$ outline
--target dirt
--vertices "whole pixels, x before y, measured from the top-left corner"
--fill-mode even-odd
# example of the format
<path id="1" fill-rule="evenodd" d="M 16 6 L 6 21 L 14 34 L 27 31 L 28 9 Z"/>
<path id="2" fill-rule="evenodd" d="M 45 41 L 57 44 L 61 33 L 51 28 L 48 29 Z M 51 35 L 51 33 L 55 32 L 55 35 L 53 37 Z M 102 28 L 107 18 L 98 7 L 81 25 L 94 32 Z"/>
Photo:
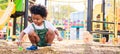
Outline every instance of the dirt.
<path id="1" fill-rule="evenodd" d="M 82 42 L 78 40 L 65 40 L 58 42 L 60 41 L 54 41 L 54 44 L 53 42 L 52 46 L 43 47 L 39 47 L 39 49 L 34 51 L 29 51 L 25 50 L 26 48 L 27 47 L 31 45 L 30 42 L 26 42 L 22 44 L 23 50 L 22 51 L 18 50 L 18 47 L 16 43 L 14 42 L 10 42 L 2 40 L 0 42 L 0 54 L 120 54 L 120 48 L 119 47 L 111 46 L 98 45 L 94 43 L 94 45 L 89 44 L 85 44 Z"/>

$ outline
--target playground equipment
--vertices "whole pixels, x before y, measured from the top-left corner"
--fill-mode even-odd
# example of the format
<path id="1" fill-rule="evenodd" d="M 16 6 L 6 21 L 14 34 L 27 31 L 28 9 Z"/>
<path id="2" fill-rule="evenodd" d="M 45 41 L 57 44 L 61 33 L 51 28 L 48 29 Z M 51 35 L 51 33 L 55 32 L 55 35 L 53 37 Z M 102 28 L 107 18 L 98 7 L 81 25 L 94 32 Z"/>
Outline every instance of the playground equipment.
<path id="1" fill-rule="evenodd" d="M 15 5 L 12 1 L 8 0 L 8 1 L 7 5 L 6 3 L 7 7 L 5 10 L 0 10 L 0 23 L 1 21 L 0 26 L 0 30 L 3 30 L 1 29 L 5 28 L 6 24 L 9 22 L 11 14 L 14 14 L 15 12 Z M 2 34 L 5 35 L 6 35 L 6 33 Z M 8 26 L 7 30 L 9 28 Z M 3 31 L 1 31 L 1 32 L 2 32 Z M 8 36 L 8 35 L 7 34 L 7 36 Z M 5 37 L 4 36 L 4 38 L 5 38 Z"/>
<path id="2" fill-rule="evenodd" d="M 50 4 L 49 6 L 53 7 L 53 9 L 48 7 L 49 10 L 52 10 L 50 12 L 51 14 L 50 15 L 54 17 L 52 19 L 56 20 L 55 21 L 59 20 L 57 21 L 61 23 L 61 24 L 55 27 L 59 27 L 64 29 L 61 34 L 65 33 L 64 34 L 64 38 L 67 39 L 74 40 L 72 39 L 77 40 L 82 40 L 82 34 L 84 30 L 85 32 L 86 26 L 86 22 L 85 24 L 86 18 L 86 8 L 87 10 L 86 5 L 87 0 L 83 0 L 79 1 L 81 0 L 72 1 L 64 0 L 66 1 L 60 0 L 59 1 L 58 0 L 54 1 L 49 1 L 48 5 L 49 3 L 55 4 L 57 5 L 50 6 L 52 5 Z M 57 9 L 55 9 L 59 11 L 55 11 L 54 8 L 59 8 Z M 52 20 L 51 19 L 50 16 L 48 19 Z M 78 4 L 79 5 L 74 5 L 74 4 Z M 56 25 L 55 23 L 54 25 Z M 80 9 L 81 8 L 83 9 Z M 59 12 L 60 11 L 62 12 Z"/>
<path id="3" fill-rule="evenodd" d="M 91 9 L 92 8 L 87 8 L 89 9 L 88 12 L 89 14 L 87 15 L 91 17 L 88 18 L 89 24 L 88 22 L 88 26 L 92 25 L 92 27 L 88 28 L 88 32 L 89 31 L 93 34 L 94 38 L 93 40 L 99 42 L 105 43 L 105 39 L 107 43 L 108 41 L 109 43 L 109 41 L 116 45 L 117 42 L 118 44 L 118 38 L 119 40 L 118 36 L 119 36 L 118 30 L 119 31 L 118 27 L 119 23 L 119 13 L 116 12 L 118 11 L 116 7 L 119 7 L 117 3 L 115 2 L 118 2 L 113 0 L 107 1 L 109 0 L 105 1 L 103 0 L 101 4 L 96 5 L 93 11 L 93 15 L 89 15 L 91 14 L 89 13 Z M 94 5 L 89 6 L 91 7 Z M 90 5 L 89 3 L 88 5 Z M 92 19 L 89 19 L 90 18 Z M 90 20 L 92 21 L 89 21 Z"/>
<path id="4" fill-rule="evenodd" d="M 70 18 L 71 22 L 70 20 L 71 24 L 70 29 L 70 39 L 73 40 L 84 40 L 82 39 L 83 37 L 83 33 L 85 30 L 85 28 L 84 23 L 85 25 L 84 19 L 85 21 L 84 16 L 85 12 L 83 11 L 79 12 L 75 12 L 71 13 Z"/>
<path id="5" fill-rule="evenodd" d="M 5 27 L 6 22 L 8 22 L 10 18 L 11 14 L 13 14 L 15 11 L 15 6 L 13 2 L 8 2 L 8 8 L 7 6 L 6 10 L 1 10 L 0 13 L 0 23 L 1 21 L 0 26 L 0 30 L 3 29 L 4 25 Z"/>
<path id="6" fill-rule="evenodd" d="M 20 18 L 18 17 L 24 18 L 20 16 L 24 16 L 22 15 L 27 16 L 26 10 L 25 12 L 24 9 L 28 10 L 26 9 L 27 8 L 23 6 L 23 2 L 24 4 L 23 0 L 6 0 L 8 1 L 4 0 L 2 1 L 6 1 L 8 3 L 5 3 L 7 7 L 5 10 L 0 10 L 0 22 L 1 20 L 0 26 L 0 30 L 2 30 L 6 25 L 7 29 L 7 36 L 9 36 L 14 39 L 14 38 L 18 37 L 16 35 L 16 31 L 17 27 L 16 29 L 17 23 L 16 24 L 17 19 L 15 18 Z M 28 22 L 26 21 L 28 20 L 24 21 L 24 24 Z M 12 26 L 9 25 L 10 22 L 12 25 Z M 22 27 L 21 25 L 19 30 L 21 29 L 22 30 L 21 26 Z M 26 18 L 23 20 L 27 19 L 27 17 L 23 17 Z M 27 2 L 28 2 L 28 0 L 24 0 Z M 25 15 L 23 14 L 26 13 Z M 8 21 L 13 21 L 11 22 Z M 1 3 L 0 5 L 2 5 Z M 28 6 L 27 5 L 27 7 L 28 7 Z M 23 21 L 22 20 L 22 22 L 23 22 Z M 12 24 L 12 23 L 13 23 L 14 24 Z M 21 24 L 22 24 L 22 23 L 21 22 Z M 21 31 L 19 31 L 19 32 L 20 32 Z"/>

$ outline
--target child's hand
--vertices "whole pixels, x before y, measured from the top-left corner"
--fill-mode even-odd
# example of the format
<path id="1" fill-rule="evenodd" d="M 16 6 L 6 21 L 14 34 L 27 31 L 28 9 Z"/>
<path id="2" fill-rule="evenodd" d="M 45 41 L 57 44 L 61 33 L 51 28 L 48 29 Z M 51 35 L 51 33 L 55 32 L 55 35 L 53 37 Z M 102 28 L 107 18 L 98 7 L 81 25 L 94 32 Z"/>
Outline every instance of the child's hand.
<path id="1" fill-rule="evenodd" d="M 64 39 L 60 36 L 58 36 L 57 39 L 58 41 L 62 41 Z"/>
<path id="2" fill-rule="evenodd" d="M 18 50 L 23 51 L 23 47 L 20 45 L 22 45 L 22 41 L 17 41 L 16 43 L 18 46 Z"/>
<path id="3" fill-rule="evenodd" d="M 17 41 L 16 43 L 19 47 L 20 45 L 21 47 L 22 43 L 21 41 Z"/>

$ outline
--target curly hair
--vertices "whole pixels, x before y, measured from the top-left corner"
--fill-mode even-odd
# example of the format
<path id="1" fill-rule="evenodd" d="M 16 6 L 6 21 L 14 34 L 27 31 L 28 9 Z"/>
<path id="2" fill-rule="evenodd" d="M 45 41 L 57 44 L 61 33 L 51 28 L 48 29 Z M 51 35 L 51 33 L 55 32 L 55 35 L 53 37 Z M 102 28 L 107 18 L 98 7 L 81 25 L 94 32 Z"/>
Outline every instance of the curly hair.
<path id="1" fill-rule="evenodd" d="M 37 14 L 43 17 L 44 18 L 48 17 L 47 16 L 47 11 L 46 7 L 39 4 L 40 5 L 33 5 L 30 9 L 31 14 Z"/>

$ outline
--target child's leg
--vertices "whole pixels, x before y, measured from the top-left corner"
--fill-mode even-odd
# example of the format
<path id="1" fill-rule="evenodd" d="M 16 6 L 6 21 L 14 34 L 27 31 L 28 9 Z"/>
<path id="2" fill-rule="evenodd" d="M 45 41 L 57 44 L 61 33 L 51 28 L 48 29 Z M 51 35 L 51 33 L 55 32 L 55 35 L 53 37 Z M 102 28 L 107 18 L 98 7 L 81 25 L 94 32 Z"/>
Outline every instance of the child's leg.
<path id="1" fill-rule="evenodd" d="M 31 31 L 28 35 L 30 41 L 31 41 L 32 44 L 33 45 L 25 49 L 28 50 L 37 50 L 37 45 L 36 44 L 40 39 L 37 34 L 33 31 Z"/>
<path id="2" fill-rule="evenodd" d="M 33 31 L 31 31 L 28 35 L 29 38 L 32 44 L 35 44 L 39 42 L 40 40 L 39 36 Z"/>
<path id="3" fill-rule="evenodd" d="M 48 29 L 46 36 L 46 40 L 48 44 L 52 44 L 53 41 L 55 37 L 55 32 L 50 29 Z"/>

